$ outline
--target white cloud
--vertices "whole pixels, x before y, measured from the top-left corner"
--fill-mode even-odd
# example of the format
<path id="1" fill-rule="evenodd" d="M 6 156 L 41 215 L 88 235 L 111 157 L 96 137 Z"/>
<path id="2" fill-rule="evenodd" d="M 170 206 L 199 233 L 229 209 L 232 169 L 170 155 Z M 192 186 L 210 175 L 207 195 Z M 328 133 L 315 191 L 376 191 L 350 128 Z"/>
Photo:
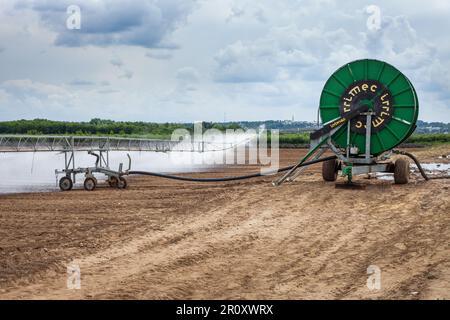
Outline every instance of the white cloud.
<path id="1" fill-rule="evenodd" d="M 425 7 L 421 1 L 410 1 L 407 5 L 385 0 L 376 2 L 381 9 L 382 26 L 376 33 L 366 28 L 366 5 L 357 1 L 313 0 L 298 1 L 290 0 L 271 1 L 229 0 L 194 1 L 174 0 L 131 0 L 126 3 L 112 0 L 78 1 L 82 9 L 82 28 L 78 34 L 65 28 L 67 0 L 11 0 L 1 3 L 0 17 L 4 25 L 0 30 L 0 70 L 0 118 L 5 119 L 40 116 L 54 119 L 87 120 L 91 117 L 156 121 L 177 121 L 210 120 L 222 120 L 225 111 L 228 119 L 286 119 L 295 114 L 296 119 L 315 119 L 320 92 L 329 75 L 343 64 L 359 58 L 377 58 L 395 65 L 411 79 L 417 90 L 421 104 L 420 117 L 425 120 L 450 121 L 450 47 L 447 31 L 450 27 L 450 6 L 443 1 L 429 0 Z"/>
<path id="2" fill-rule="evenodd" d="M 19 79 L 17 80 L 12 80 L 4 81 L 0 86 L 4 91 L 12 95 L 19 97 L 39 96 L 42 97 L 52 98 L 65 96 L 68 92 L 62 87 L 50 84 L 38 82 L 33 81 L 29 79 Z"/>
<path id="3" fill-rule="evenodd" d="M 277 72 L 276 66 L 274 64 L 273 49 L 270 43 L 263 41 L 255 43 L 245 44 L 238 40 L 237 42 L 220 51 L 218 55 L 215 58 L 217 62 L 218 66 L 214 76 L 217 81 L 222 82 L 257 82 L 272 81 L 275 79 Z"/>
<path id="4" fill-rule="evenodd" d="M 166 51 L 157 51 L 153 52 L 147 52 L 145 55 L 146 57 L 159 60 L 167 60 L 172 58 L 172 54 L 170 52 Z"/>
<path id="5" fill-rule="evenodd" d="M 191 67 L 184 67 L 176 71 L 176 78 L 181 81 L 189 83 L 190 82 L 198 82 L 200 78 L 200 74 L 199 73 L 195 68 Z"/>
<path id="6" fill-rule="evenodd" d="M 113 66 L 119 67 L 119 68 L 123 66 L 123 62 L 119 57 L 115 57 L 111 59 L 110 62 Z"/>
<path id="7" fill-rule="evenodd" d="M 72 0 L 19 0 L 15 8 L 22 9 L 30 8 L 38 13 L 44 24 L 57 34 L 55 40 L 56 45 L 72 47 L 93 45 L 98 46 L 130 45 L 148 47 L 173 47 L 174 45 L 167 42 L 167 36 L 177 28 L 186 18 L 193 9 L 195 2 L 190 0 L 166 0 L 162 1 L 140 0 L 129 0 L 125 3 L 114 0 L 93 1 L 87 0 L 78 0 L 77 4 L 81 10 L 81 28 L 76 30 L 70 30 L 66 28 L 66 21 L 68 17 L 66 11 L 69 6 L 74 4 Z"/>
<path id="8" fill-rule="evenodd" d="M 134 73 L 134 72 L 130 70 L 126 70 L 118 77 L 120 78 L 131 79 L 133 77 Z"/>

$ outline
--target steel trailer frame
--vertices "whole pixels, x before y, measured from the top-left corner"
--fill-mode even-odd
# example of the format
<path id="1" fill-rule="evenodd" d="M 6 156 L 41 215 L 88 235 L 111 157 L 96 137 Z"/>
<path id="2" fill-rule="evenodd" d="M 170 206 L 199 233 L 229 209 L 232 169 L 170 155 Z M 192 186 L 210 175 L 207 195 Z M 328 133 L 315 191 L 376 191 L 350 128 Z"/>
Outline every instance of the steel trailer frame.
<path id="1" fill-rule="evenodd" d="M 374 157 L 371 153 L 371 140 L 372 116 L 375 114 L 371 111 L 360 113 L 366 116 L 365 152 L 363 157 L 352 156 L 351 150 L 354 146 L 350 145 L 351 119 L 349 120 L 347 128 L 347 145 L 344 153 L 332 143 L 331 137 L 329 138 L 327 143 L 329 147 L 343 164 L 342 173 L 347 172 L 348 181 L 350 184 L 352 175 L 369 174 L 379 172 L 391 172 L 392 164 L 381 162 L 388 160 L 393 152 L 390 150 Z M 344 176 L 347 174 L 341 174 Z M 347 170 L 344 168 L 348 167 Z"/>
<path id="2" fill-rule="evenodd" d="M 371 110 L 365 112 L 361 112 L 357 115 L 366 115 L 365 153 L 362 158 L 350 153 L 353 147 L 350 142 L 351 125 L 352 117 L 343 121 L 344 118 L 337 118 L 325 124 L 324 127 L 331 123 L 337 123 L 341 121 L 341 124 L 315 139 L 311 139 L 310 146 L 310 150 L 307 154 L 296 166 L 281 177 L 273 182 L 273 186 L 277 186 L 286 181 L 290 182 L 294 181 L 307 166 L 299 166 L 312 157 L 317 159 L 328 150 L 332 151 L 342 163 L 342 176 L 347 176 L 348 180 L 347 183 L 352 184 L 352 175 L 369 174 L 379 172 L 387 172 L 392 173 L 393 163 L 384 161 L 389 160 L 392 154 L 392 150 L 387 151 L 377 156 L 371 155 L 371 137 L 372 117 L 374 114 Z M 344 151 L 334 145 L 331 137 L 347 123 L 347 145 Z"/>
<path id="3" fill-rule="evenodd" d="M 76 181 L 76 176 L 80 174 L 84 174 L 85 180 L 84 186 L 86 190 L 91 191 L 95 189 L 97 185 L 97 180 L 94 175 L 94 173 L 100 173 L 106 176 L 107 180 L 111 187 L 126 188 L 127 184 L 125 177 L 131 169 L 131 158 L 129 154 L 127 154 L 128 160 L 128 167 L 124 172 L 123 167 L 123 163 L 120 163 L 118 170 L 111 170 L 109 166 L 109 151 L 100 150 L 98 154 L 92 151 L 88 151 L 89 154 L 97 158 L 94 167 L 83 167 L 75 168 L 75 153 L 72 149 L 71 151 L 64 151 L 65 166 L 62 170 L 56 169 L 55 174 L 57 185 L 60 175 L 64 175 L 59 181 L 60 190 L 67 191 L 71 190 Z M 62 183 L 63 179 L 70 179 L 68 187 L 63 187 Z M 94 181 L 93 186 L 87 187 L 86 182 L 89 178 Z"/>

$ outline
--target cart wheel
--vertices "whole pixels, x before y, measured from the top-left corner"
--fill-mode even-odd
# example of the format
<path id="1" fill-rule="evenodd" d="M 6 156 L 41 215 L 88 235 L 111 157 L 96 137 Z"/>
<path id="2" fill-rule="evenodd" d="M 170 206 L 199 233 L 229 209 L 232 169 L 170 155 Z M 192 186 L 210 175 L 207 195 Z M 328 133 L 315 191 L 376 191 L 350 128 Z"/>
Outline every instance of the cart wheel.
<path id="1" fill-rule="evenodd" d="M 332 160 L 324 161 L 322 165 L 322 172 L 323 180 L 328 181 L 336 181 L 338 173 L 339 167 L 339 161 L 335 159 Z"/>
<path id="2" fill-rule="evenodd" d="M 91 191 L 95 190 L 97 184 L 95 179 L 93 178 L 86 178 L 84 182 L 84 189 L 87 191 Z"/>
<path id="3" fill-rule="evenodd" d="M 119 184 L 119 181 L 117 177 L 113 176 L 111 176 L 108 180 L 108 182 L 109 186 L 113 188 L 117 188 Z"/>
<path id="4" fill-rule="evenodd" d="M 409 182 L 410 168 L 410 164 L 408 160 L 403 158 L 400 158 L 396 160 L 394 170 L 394 180 L 395 184 L 406 184 Z"/>
<path id="5" fill-rule="evenodd" d="M 393 161 L 389 161 L 387 165 L 387 172 L 391 173 L 395 173 L 395 163 Z"/>
<path id="6" fill-rule="evenodd" d="M 121 189 L 126 189 L 127 187 L 127 180 L 123 177 L 119 177 L 118 188 Z"/>
<path id="7" fill-rule="evenodd" d="M 64 177 L 62 177 L 59 181 L 59 186 L 62 191 L 70 191 L 73 187 L 73 183 L 70 177 L 66 176 Z"/>

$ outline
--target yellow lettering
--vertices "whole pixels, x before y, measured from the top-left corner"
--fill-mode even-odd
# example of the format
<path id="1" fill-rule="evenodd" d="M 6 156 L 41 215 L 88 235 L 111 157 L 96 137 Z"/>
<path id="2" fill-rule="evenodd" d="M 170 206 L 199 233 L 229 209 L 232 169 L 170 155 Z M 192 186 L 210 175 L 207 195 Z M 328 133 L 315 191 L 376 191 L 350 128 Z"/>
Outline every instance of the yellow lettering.
<path id="1" fill-rule="evenodd" d="M 378 118 L 372 121 L 372 125 L 375 127 L 377 127 L 383 123 L 384 121 L 385 120 L 380 117 L 378 117 Z"/>
<path id="2" fill-rule="evenodd" d="M 342 118 L 338 120 L 330 125 L 331 128 L 334 128 L 339 125 L 346 121 L 346 119 L 344 118 Z"/>
<path id="3" fill-rule="evenodd" d="M 372 92 L 376 92 L 377 88 L 377 85 L 372 85 L 370 88 L 370 89 Z"/>
<path id="4" fill-rule="evenodd" d="M 356 86 L 350 90 L 349 94 L 353 97 L 357 94 L 361 92 L 361 88 L 360 90 L 359 86 Z"/>
<path id="5" fill-rule="evenodd" d="M 369 86 L 367 84 L 363 84 L 362 86 L 362 90 L 364 91 L 368 91 L 367 90 Z"/>
<path id="6" fill-rule="evenodd" d="M 357 121 L 357 124 L 356 122 L 355 127 L 359 129 L 360 128 L 362 128 L 363 124 L 361 121 Z"/>
<path id="7" fill-rule="evenodd" d="M 384 101 L 386 96 L 390 95 L 387 93 L 381 97 L 381 101 Z"/>

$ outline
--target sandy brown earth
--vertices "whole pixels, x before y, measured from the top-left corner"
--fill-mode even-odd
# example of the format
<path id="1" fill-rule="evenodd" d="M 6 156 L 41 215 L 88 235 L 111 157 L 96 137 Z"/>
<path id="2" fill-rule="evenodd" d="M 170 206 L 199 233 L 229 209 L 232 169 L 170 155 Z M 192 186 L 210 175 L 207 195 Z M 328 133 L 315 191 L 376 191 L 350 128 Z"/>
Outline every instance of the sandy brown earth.
<path id="1" fill-rule="evenodd" d="M 450 299 L 450 180 L 436 180 L 425 182 L 417 176 L 407 185 L 394 185 L 390 182 L 360 178 L 360 182 L 369 185 L 365 190 L 342 190 L 322 181 L 319 164 L 307 171 L 296 181 L 277 188 L 271 186 L 272 177 L 237 182 L 195 184 L 148 177 L 131 178 L 129 190 L 115 190 L 104 187 L 90 193 L 85 191 L 5 195 L 0 196 L 0 299 L 7 299 L 87 299 L 133 298 L 144 299 L 371 299 Z M 412 150 L 422 161 L 438 161 L 437 156 L 450 153 L 449 146 Z M 67 266 L 71 262 L 81 268 L 81 290 L 67 290 Z M 367 269 L 372 264 L 381 269 L 381 290 L 367 289 Z M 257 169 L 253 167 L 232 167 L 212 173 L 202 173 L 195 176 L 216 176 L 242 174 Z M 281 150 L 282 166 L 296 161 L 305 150 Z"/>

